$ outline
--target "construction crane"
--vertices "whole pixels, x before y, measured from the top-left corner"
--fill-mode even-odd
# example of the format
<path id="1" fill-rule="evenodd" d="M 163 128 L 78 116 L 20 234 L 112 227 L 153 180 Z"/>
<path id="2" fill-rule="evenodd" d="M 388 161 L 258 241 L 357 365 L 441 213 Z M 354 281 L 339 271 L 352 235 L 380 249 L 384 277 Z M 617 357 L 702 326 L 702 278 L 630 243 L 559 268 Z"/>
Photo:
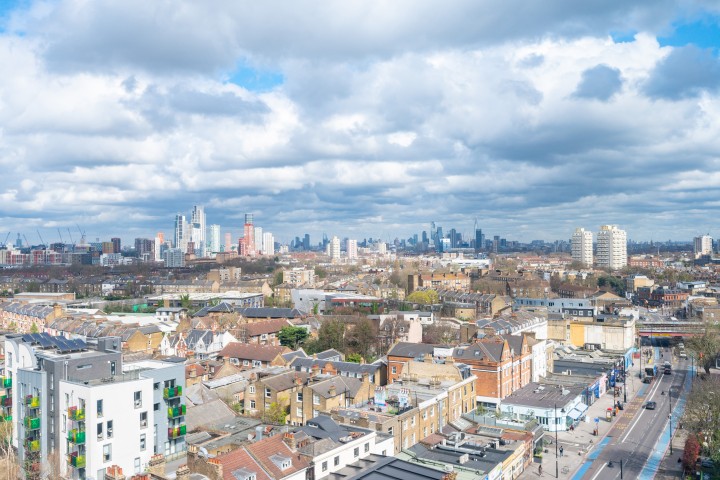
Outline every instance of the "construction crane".
<path id="1" fill-rule="evenodd" d="M 68 234 L 70 238 L 71 243 L 74 244 L 74 240 L 73 239 L 69 228 L 67 228 Z"/>
<path id="2" fill-rule="evenodd" d="M 22 235 L 25 241 L 26 246 L 27 246 L 29 249 L 31 245 L 30 244 L 27 239 L 25 235 L 24 234 Z"/>
<path id="3" fill-rule="evenodd" d="M 36 231 L 41 241 L 41 244 L 45 247 L 47 247 L 47 245 L 44 241 L 39 231 L 39 230 L 36 229 Z"/>
<path id="4" fill-rule="evenodd" d="M 3 247 L 7 247 L 7 242 L 9 238 L 9 237 L 11 234 L 11 232 L 8 232 L 7 236 L 6 236 L 4 241 L 2 245 Z"/>
<path id="5" fill-rule="evenodd" d="M 60 229 L 59 228 L 57 229 L 58 231 L 59 236 L 61 243 L 65 244 L 64 243 Z"/>
<path id="6" fill-rule="evenodd" d="M 84 231 L 80 228 L 78 224 L 76 224 L 77 227 L 81 235 L 80 245 L 85 245 L 86 243 L 86 238 L 85 231 Z"/>

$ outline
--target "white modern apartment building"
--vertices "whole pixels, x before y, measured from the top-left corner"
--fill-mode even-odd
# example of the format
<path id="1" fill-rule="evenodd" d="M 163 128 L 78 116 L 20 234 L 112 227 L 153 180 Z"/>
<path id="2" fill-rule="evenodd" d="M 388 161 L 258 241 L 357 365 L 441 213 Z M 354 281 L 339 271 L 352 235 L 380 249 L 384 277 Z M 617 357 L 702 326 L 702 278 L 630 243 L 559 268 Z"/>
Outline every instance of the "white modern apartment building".
<path id="1" fill-rule="evenodd" d="M 597 266 L 607 268 L 614 270 L 621 269 L 627 265 L 627 236 L 625 231 L 620 229 L 615 225 L 602 225 L 597 235 L 597 254 L 596 256 Z"/>
<path id="2" fill-rule="evenodd" d="M 275 255 L 275 242 L 273 234 L 269 232 L 263 233 L 262 250 L 262 255 Z"/>
<path id="3" fill-rule="evenodd" d="M 191 239 L 194 244 L 195 254 L 199 257 L 204 257 L 206 253 L 206 216 L 204 211 L 204 207 L 195 205 L 191 213 Z"/>
<path id="4" fill-rule="evenodd" d="M 358 256 L 357 239 L 347 239 L 346 247 L 347 255 L 348 260 L 352 261 L 357 260 Z"/>
<path id="5" fill-rule="evenodd" d="M 187 237 L 187 224 L 185 216 L 178 213 L 175 218 L 174 235 L 173 247 L 180 249 L 183 253 L 186 251 L 188 238 Z"/>
<path id="6" fill-rule="evenodd" d="M 572 261 L 579 262 L 586 266 L 593 266 L 593 233 L 582 228 L 577 228 L 573 234 L 571 240 L 571 249 Z"/>
<path id="7" fill-rule="evenodd" d="M 331 260 L 336 261 L 340 259 L 340 251 L 341 253 L 340 244 L 340 240 L 337 236 L 333 236 L 331 240 L 328 244 L 328 249 L 327 254 L 330 256 Z"/>
<path id="8" fill-rule="evenodd" d="M 713 238 L 709 235 L 700 235 L 702 236 L 695 237 L 693 242 L 694 246 L 694 252 L 695 258 L 699 258 L 701 256 L 708 255 L 712 255 Z"/>
<path id="9" fill-rule="evenodd" d="M 208 231 L 208 240 L 207 245 L 208 253 L 214 254 L 221 251 L 221 238 L 220 225 L 214 224 L 209 226 Z"/>
<path id="10" fill-rule="evenodd" d="M 39 479 L 51 472 L 55 472 L 68 479 L 104 478 L 105 470 L 112 465 L 118 465 L 126 471 L 138 473 L 143 472 L 153 454 L 163 454 L 172 459 L 185 453 L 185 407 L 181 400 L 184 383 L 184 366 L 180 363 L 149 361 L 123 365 L 119 336 L 96 339 L 98 344 L 91 348 L 85 341 L 42 334 L 9 334 L 5 340 L 6 368 L 3 384 L 10 383 L 11 399 L 14 424 L 12 439 L 25 478 Z"/>

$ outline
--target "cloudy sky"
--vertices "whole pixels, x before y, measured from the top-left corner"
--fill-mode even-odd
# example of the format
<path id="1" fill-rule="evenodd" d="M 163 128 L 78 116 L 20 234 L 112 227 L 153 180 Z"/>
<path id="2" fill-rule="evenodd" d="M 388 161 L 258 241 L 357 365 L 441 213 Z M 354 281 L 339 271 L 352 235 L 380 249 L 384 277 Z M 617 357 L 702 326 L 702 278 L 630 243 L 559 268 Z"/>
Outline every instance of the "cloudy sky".
<path id="1" fill-rule="evenodd" d="M 635 240 L 684 239 L 706 232 L 720 237 L 715 221 L 720 209 L 720 3 L 712 1 L 559 0 L 543 2 L 504 0 L 185 1 L 179 0 L 0 0 L 0 183 L 0 228 L 39 244 L 37 229 L 49 243 L 81 226 L 90 239 L 120 235 L 126 240 L 171 231 L 176 211 L 188 215 L 193 204 L 205 205 L 209 221 L 238 236 L 245 211 L 283 242 L 305 232 L 354 237 L 405 237 L 428 228 L 430 221 L 470 234 L 475 220 L 485 233 L 519 240 L 568 238 L 577 225 L 596 231 L 602 223 L 619 224 Z"/>

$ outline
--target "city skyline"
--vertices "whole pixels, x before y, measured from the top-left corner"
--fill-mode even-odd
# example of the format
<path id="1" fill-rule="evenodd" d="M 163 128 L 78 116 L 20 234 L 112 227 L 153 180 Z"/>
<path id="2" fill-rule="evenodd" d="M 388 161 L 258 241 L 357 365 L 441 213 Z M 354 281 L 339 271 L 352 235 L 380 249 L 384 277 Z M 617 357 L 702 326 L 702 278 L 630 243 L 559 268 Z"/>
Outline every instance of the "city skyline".
<path id="1" fill-rule="evenodd" d="M 569 239 L 577 226 L 595 232 L 603 224 L 619 225 L 635 241 L 691 240 L 704 232 L 720 238 L 710 219 L 717 216 L 718 158 L 720 79 L 718 8 L 694 2 L 608 2 L 592 7 L 560 0 L 549 4 L 453 2 L 347 2 L 341 7 L 310 3 L 222 3 L 211 9 L 195 3 L 99 2 L 10 0 L 0 4 L 0 59 L 10 67 L 0 81 L 0 155 L 4 168 L 1 221 L 5 232 L 25 234 L 31 243 L 59 241 L 57 232 L 85 230 L 88 238 L 153 238 L 159 230 L 172 237 L 174 215 L 192 205 L 205 205 L 209 221 L 238 240 L 248 211 L 283 244 L 308 231 L 312 237 L 406 238 L 427 229 L 431 221 L 471 236 L 475 219 L 485 233 L 523 241 Z"/>

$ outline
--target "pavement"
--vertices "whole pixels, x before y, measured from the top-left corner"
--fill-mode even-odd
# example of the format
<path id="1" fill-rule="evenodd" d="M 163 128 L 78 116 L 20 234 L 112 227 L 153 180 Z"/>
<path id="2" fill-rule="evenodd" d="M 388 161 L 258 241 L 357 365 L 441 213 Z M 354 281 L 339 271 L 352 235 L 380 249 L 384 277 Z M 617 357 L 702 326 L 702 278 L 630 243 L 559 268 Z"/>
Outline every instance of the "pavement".
<path id="1" fill-rule="evenodd" d="M 626 378 L 627 392 L 627 400 L 622 411 L 610 421 L 605 420 L 607 408 L 611 408 L 618 399 L 622 402 L 624 398 L 614 397 L 611 389 L 590 406 L 586 414 L 586 421 L 581 422 L 573 431 L 557 432 L 557 447 L 562 446 L 564 451 L 562 456 L 556 454 L 555 434 L 548 432 L 544 438 L 551 439 L 552 444 L 545 446 L 542 460 L 543 474 L 539 474 L 537 462 L 532 465 L 517 478 L 520 479 L 534 479 L 540 477 L 556 478 L 578 480 L 586 476 L 596 460 L 604 461 L 603 450 L 613 438 L 607 435 L 614 426 L 615 433 L 633 430 L 638 423 L 632 421 L 643 406 L 647 395 L 656 393 L 656 383 L 643 384 L 639 375 L 640 371 L 639 360 L 635 359 L 635 363 L 627 372 Z M 681 452 L 678 446 L 681 439 L 675 438 L 673 444 L 674 451 Z M 672 473 L 670 461 L 662 463 L 667 466 L 668 473 Z M 599 433 L 596 437 L 593 433 L 597 424 Z M 616 473 L 619 477 L 619 466 L 615 465 Z M 670 460 L 677 460 L 675 452 Z M 674 476 L 660 478 L 680 478 Z M 595 418 L 599 419 L 598 423 L 593 422 Z M 643 368 L 647 365 L 643 360 Z"/>

